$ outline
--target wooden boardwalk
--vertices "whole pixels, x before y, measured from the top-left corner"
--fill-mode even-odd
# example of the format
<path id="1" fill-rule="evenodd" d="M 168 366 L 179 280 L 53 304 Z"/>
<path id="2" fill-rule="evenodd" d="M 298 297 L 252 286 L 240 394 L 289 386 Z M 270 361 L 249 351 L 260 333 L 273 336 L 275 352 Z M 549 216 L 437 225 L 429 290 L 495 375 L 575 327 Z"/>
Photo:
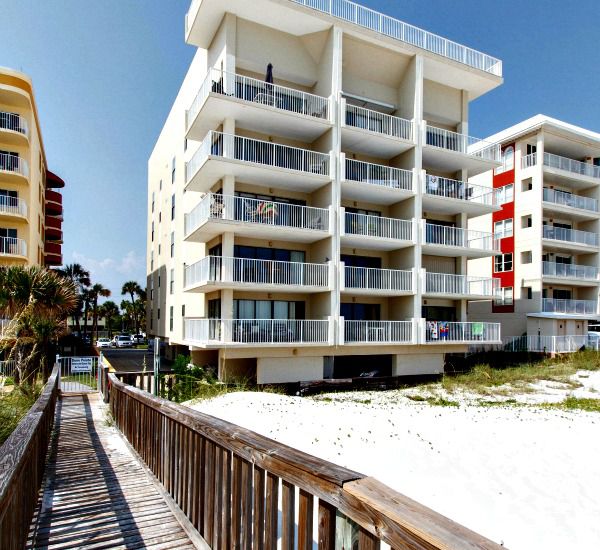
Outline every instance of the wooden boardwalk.
<path id="1" fill-rule="evenodd" d="M 27 549 L 137 549 L 146 548 L 156 550 L 178 549 L 185 550 L 196 548 L 180 524 L 155 483 L 131 452 L 114 427 L 108 427 L 98 393 L 67 396 L 57 403 L 55 434 L 40 496 L 29 536 Z"/>

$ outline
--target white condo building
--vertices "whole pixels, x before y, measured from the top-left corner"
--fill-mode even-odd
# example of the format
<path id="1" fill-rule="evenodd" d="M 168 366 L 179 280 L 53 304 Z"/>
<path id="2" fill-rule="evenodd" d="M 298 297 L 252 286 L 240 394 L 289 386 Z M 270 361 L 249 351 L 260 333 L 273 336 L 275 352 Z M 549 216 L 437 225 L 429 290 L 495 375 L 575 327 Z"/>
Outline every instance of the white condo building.
<path id="1" fill-rule="evenodd" d="M 345 0 L 326 2 L 310 0 L 195 0 L 186 17 L 186 42 L 198 49 L 148 163 L 148 333 L 167 340 L 169 354 L 190 350 L 195 364 L 218 366 L 220 377 L 249 374 L 261 383 L 353 377 L 375 369 L 379 375 L 410 375 L 442 372 L 445 354 L 464 351 L 469 343 L 491 343 L 500 341 L 500 326 L 495 320 L 467 322 L 467 301 L 493 298 L 497 283 L 492 274 L 471 276 L 467 272 L 467 259 L 481 258 L 490 264 L 498 249 L 491 232 L 469 229 L 469 219 L 498 211 L 492 186 L 470 183 L 470 179 L 500 166 L 500 146 L 469 136 L 469 102 L 502 84 L 502 62 L 492 57 Z"/>
<path id="2" fill-rule="evenodd" d="M 487 138 L 502 145 L 503 164 L 500 168 L 472 178 L 472 182 L 481 185 L 494 185 L 501 210 L 469 221 L 473 230 L 492 231 L 499 242 L 500 252 L 494 259 L 479 259 L 468 262 L 471 276 L 493 277 L 498 280 L 499 293 L 495 301 L 469 303 L 469 319 L 476 321 L 500 321 L 503 337 L 530 336 L 528 348 L 535 348 L 539 337 L 539 348 L 552 349 L 551 337 L 585 336 L 589 321 L 598 320 L 600 252 L 600 134 L 542 115 L 538 115 Z"/>

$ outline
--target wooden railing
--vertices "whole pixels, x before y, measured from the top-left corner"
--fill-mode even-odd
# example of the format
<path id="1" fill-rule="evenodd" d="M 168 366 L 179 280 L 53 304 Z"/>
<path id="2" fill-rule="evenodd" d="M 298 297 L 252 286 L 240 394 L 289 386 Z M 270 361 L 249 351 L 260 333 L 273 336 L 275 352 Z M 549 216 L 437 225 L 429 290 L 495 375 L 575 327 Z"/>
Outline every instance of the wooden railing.
<path id="1" fill-rule="evenodd" d="M 59 368 L 55 367 L 39 398 L 14 431 L 0 448 L 0 549 L 5 550 L 21 550 L 25 545 L 38 497 L 38 493 L 43 477 L 48 447 L 53 426 L 58 387 Z"/>
<path id="2" fill-rule="evenodd" d="M 117 426 L 211 548 L 276 549 L 280 538 L 282 549 L 312 549 L 315 538 L 319 549 L 354 548 L 361 550 L 379 549 L 382 540 L 395 550 L 422 549 L 500 549 L 501 547 L 383 485 L 374 479 L 309 455 L 230 423 L 156 397 L 122 382 L 110 373 L 110 407 Z"/>

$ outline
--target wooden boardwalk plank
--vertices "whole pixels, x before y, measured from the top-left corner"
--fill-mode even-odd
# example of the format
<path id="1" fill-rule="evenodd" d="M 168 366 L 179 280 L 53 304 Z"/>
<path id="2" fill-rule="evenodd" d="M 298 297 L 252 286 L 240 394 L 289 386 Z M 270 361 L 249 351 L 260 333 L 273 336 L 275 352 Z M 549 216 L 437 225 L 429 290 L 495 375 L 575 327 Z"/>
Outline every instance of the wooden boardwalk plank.
<path id="1" fill-rule="evenodd" d="M 196 548 L 176 518 L 153 481 L 114 429 L 106 424 L 99 397 L 95 394 L 66 396 L 57 405 L 55 432 L 45 476 L 27 546 L 28 549 L 51 549 L 150 548 L 156 550 Z"/>

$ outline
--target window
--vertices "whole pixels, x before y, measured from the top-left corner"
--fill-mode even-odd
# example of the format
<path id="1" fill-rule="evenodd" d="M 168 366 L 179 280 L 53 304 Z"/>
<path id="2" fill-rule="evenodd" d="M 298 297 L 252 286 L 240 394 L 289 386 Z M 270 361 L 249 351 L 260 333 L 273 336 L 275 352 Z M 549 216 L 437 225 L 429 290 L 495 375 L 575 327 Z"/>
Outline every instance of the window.
<path id="1" fill-rule="evenodd" d="M 499 291 L 497 296 L 495 300 L 496 305 L 513 305 L 513 287 L 502 287 Z"/>
<path id="2" fill-rule="evenodd" d="M 513 235 L 513 219 L 512 218 L 508 219 L 499 221 L 494 224 L 494 233 L 495 237 L 499 239 L 502 238 L 509 237 Z"/>
<path id="3" fill-rule="evenodd" d="M 508 253 L 504 254 L 496 255 L 494 259 L 494 271 L 498 273 L 499 272 L 507 272 L 513 270 L 513 257 L 512 253 Z"/>
<path id="4" fill-rule="evenodd" d="M 187 151 L 188 143 L 188 142 L 187 138 L 184 138 L 184 152 Z"/>
<path id="5" fill-rule="evenodd" d="M 172 331 L 173 331 L 174 319 L 174 310 L 173 306 L 170 306 L 169 311 L 169 330 Z"/>
<path id="6" fill-rule="evenodd" d="M 162 178 L 159 182 L 159 191 L 163 190 L 162 189 Z"/>
<path id="7" fill-rule="evenodd" d="M 532 251 L 523 251 L 525 252 L 521 252 L 521 263 L 524 264 L 531 264 L 532 262 Z"/>
<path id="8" fill-rule="evenodd" d="M 151 241 L 154 242 L 154 221 L 152 221 L 151 226 Z"/>
<path id="9" fill-rule="evenodd" d="M 172 269 L 170 271 L 170 293 L 171 295 L 174 294 L 175 276 L 175 271 L 176 270 Z"/>
<path id="10" fill-rule="evenodd" d="M 158 254 L 160 257 L 161 251 L 161 243 L 159 243 L 158 246 Z"/>
<path id="11" fill-rule="evenodd" d="M 531 215 L 521 216 L 521 228 L 523 228 L 523 229 L 532 227 L 532 217 Z"/>
<path id="12" fill-rule="evenodd" d="M 172 195 L 171 204 L 171 220 L 174 220 L 175 216 L 175 194 Z"/>
<path id="13" fill-rule="evenodd" d="M 175 233 L 173 232 L 171 232 L 170 254 L 171 259 L 172 258 L 174 257 L 175 239 Z"/>
<path id="14" fill-rule="evenodd" d="M 185 315 L 185 304 L 183 304 L 182 307 L 182 316 L 184 319 Z"/>
<path id="15" fill-rule="evenodd" d="M 161 316 L 161 311 L 159 307 L 157 310 L 157 319 L 160 320 Z"/>
<path id="16" fill-rule="evenodd" d="M 151 251 L 151 255 L 150 268 L 151 271 L 154 271 L 154 251 Z"/>
<path id="17" fill-rule="evenodd" d="M 152 192 L 151 210 L 152 213 L 154 213 L 155 207 L 155 192 Z"/>
<path id="18" fill-rule="evenodd" d="M 514 147 L 511 145 L 504 150 L 502 155 L 502 159 L 503 167 L 505 171 L 514 169 Z"/>
<path id="19" fill-rule="evenodd" d="M 159 212 L 159 219 L 158 217 L 159 224 L 161 223 L 162 219 L 162 212 Z"/>
<path id="20" fill-rule="evenodd" d="M 526 153 L 528 155 L 535 154 L 537 151 L 537 145 L 535 145 L 527 144 Z"/>
<path id="21" fill-rule="evenodd" d="M 532 178 L 528 178 L 524 180 L 522 180 L 522 192 L 526 192 L 527 191 L 532 190 Z"/>
<path id="22" fill-rule="evenodd" d="M 176 157 L 173 157 L 172 162 L 172 172 L 171 174 L 172 184 L 174 183 L 176 174 Z"/>
<path id="23" fill-rule="evenodd" d="M 496 191 L 497 204 L 500 205 L 507 203 L 513 202 L 514 198 L 514 184 L 510 184 L 506 185 L 499 188 Z"/>
<path id="24" fill-rule="evenodd" d="M 161 275 L 158 275 L 158 285 L 157 285 L 159 289 L 161 286 Z"/>
<path id="25" fill-rule="evenodd" d="M 533 299 L 532 298 L 532 287 L 523 287 L 522 289 L 521 296 L 526 299 L 529 300 Z"/>

